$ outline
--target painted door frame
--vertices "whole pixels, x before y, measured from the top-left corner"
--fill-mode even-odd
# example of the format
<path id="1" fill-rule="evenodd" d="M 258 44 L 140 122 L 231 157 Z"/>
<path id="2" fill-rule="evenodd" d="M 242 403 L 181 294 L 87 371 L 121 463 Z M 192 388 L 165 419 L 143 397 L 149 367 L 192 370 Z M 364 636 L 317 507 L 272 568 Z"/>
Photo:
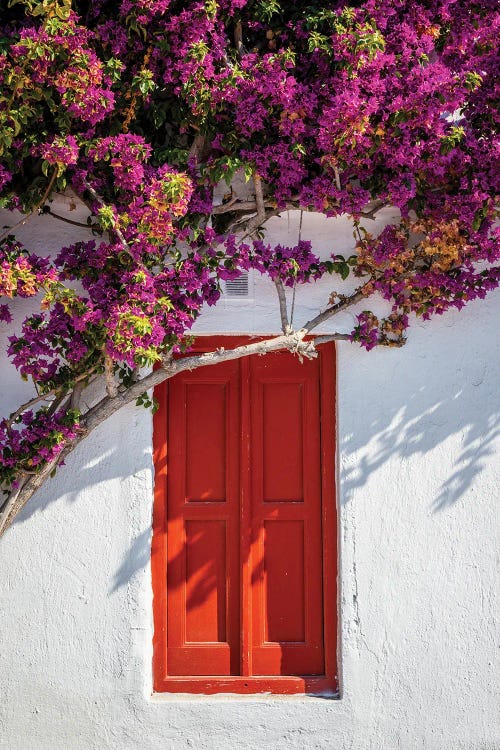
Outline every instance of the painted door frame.
<path id="1" fill-rule="evenodd" d="M 159 407 L 154 417 L 153 448 L 155 472 L 152 551 L 153 610 L 154 620 L 153 657 L 153 690 L 160 693 L 195 693 L 206 694 L 227 693 L 250 694 L 265 693 L 288 694 L 338 695 L 339 685 L 337 664 L 338 634 L 338 603 L 337 576 L 338 564 L 336 478 L 336 365 L 335 345 L 331 344 L 322 345 L 319 351 L 320 379 L 322 520 L 323 574 L 323 622 L 325 661 L 325 675 L 316 676 L 254 676 L 242 674 L 238 676 L 192 677 L 168 676 L 166 663 L 167 645 L 167 592 L 166 579 L 167 557 L 167 505 L 166 501 L 167 475 L 167 426 L 168 380 L 157 388 L 155 394 L 159 402 Z M 232 348 L 250 343 L 264 337 L 234 336 L 199 336 L 191 348 L 191 352 L 211 351 L 221 347 Z M 248 607 L 249 588 L 242 585 L 241 608 Z M 242 637 L 242 661 L 244 665 L 248 638 Z"/>

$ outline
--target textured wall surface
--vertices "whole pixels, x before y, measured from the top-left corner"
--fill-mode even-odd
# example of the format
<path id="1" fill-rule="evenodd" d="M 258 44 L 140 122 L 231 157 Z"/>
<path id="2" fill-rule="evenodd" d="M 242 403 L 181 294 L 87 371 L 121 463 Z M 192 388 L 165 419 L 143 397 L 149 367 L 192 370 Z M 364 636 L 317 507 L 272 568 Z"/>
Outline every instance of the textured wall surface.
<path id="1" fill-rule="evenodd" d="M 152 483 L 150 414 L 129 408 L 104 425 L 68 459 L 66 467 L 38 494 L 0 543 L 0 748 L 7 750 L 349 750 L 500 750 L 498 632 L 500 556 L 498 550 L 499 503 L 498 432 L 500 413 L 498 317 L 499 293 L 459 314 L 450 313 L 433 322 L 416 324 L 404 349 L 366 352 L 347 343 L 338 346 L 338 456 L 340 527 L 341 698 L 151 697 L 151 593 L 149 565 Z M 254 303 L 227 302 L 210 311 L 198 328 L 199 332 L 276 331 L 277 315 L 272 284 L 257 281 Z M 324 253 L 347 250 L 352 241 L 348 223 L 305 216 L 302 234 Z M 42 250 L 56 226 L 64 243 L 79 237 L 71 227 L 44 216 L 23 228 L 28 245 Z M 8 413 L 30 392 L 7 362 L 1 361 L 0 414 Z M 295 315 L 298 323 L 326 300 L 332 283 L 324 282 L 298 292 Z M 298 216 L 274 221 L 273 237 L 296 241 Z M 2 349 L 7 331 L 0 327 Z"/>

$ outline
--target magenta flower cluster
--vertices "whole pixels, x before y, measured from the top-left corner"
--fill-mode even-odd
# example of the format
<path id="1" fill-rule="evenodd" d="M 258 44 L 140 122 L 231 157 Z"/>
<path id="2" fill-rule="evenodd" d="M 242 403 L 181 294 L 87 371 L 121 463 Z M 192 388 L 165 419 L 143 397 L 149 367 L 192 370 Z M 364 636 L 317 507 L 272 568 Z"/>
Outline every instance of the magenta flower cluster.
<path id="1" fill-rule="evenodd" d="M 241 272 L 237 269 L 255 269 L 261 274 L 269 277 L 272 281 L 281 280 L 285 286 L 293 287 L 297 284 L 303 284 L 320 278 L 326 272 L 326 267 L 312 251 L 312 245 L 310 241 L 301 240 L 297 245 L 290 247 L 279 245 L 274 246 L 259 240 L 254 241 L 251 246 L 244 243 L 237 244 L 235 236 L 228 238 L 225 243 L 226 254 L 233 262 L 232 267 L 221 269 L 220 274 L 221 278 L 230 278 L 236 276 Z"/>
<path id="2" fill-rule="evenodd" d="M 65 136 L 57 136 L 52 138 L 50 142 L 42 144 L 39 149 L 40 156 L 47 162 L 52 165 L 60 165 L 65 167 L 76 164 L 78 160 L 79 148 L 75 137 L 71 135 Z"/>
<path id="3" fill-rule="evenodd" d="M 67 442 L 72 440 L 77 434 L 79 422 L 79 413 L 70 410 L 66 411 L 59 411 L 53 414 L 46 407 L 36 412 L 29 410 L 20 415 L 13 423 L 6 419 L 0 420 L 0 452 L 1 462 L 0 466 L 2 481 L 9 482 L 15 488 L 17 484 L 17 476 L 21 470 L 31 473 L 36 472 L 39 467 L 57 458 L 64 448 Z"/>

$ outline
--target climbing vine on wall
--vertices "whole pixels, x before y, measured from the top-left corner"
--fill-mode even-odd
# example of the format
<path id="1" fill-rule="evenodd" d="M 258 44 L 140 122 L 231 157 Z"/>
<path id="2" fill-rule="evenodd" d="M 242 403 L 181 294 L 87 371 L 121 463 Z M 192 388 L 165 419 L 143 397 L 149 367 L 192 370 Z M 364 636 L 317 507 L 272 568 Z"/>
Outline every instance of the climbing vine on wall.
<path id="1" fill-rule="evenodd" d="M 0 34 L 0 202 L 13 218 L 0 236 L 0 325 L 10 327 L 7 353 L 22 378 L 33 381 L 33 398 L 0 422 L 0 480 L 4 491 L 0 531 L 6 528 L 36 489 L 91 430 L 127 402 L 151 405 L 147 390 L 180 370 L 285 347 L 302 356 L 315 356 L 315 347 L 332 338 L 351 340 L 367 348 L 402 345 L 414 316 L 429 318 L 480 297 L 498 285 L 498 230 L 494 229 L 498 191 L 497 91 L 499 14 L 494 0 L 381 0 L 313 2 L 298 0 L 81 0 L 11 0 L 3 5 Z M 223 282 L 251 269 L 268 277 L 276 284 L 281 332 L 267 340 L 228 351 L 174 358 L 189 349 L 189 331 L 205 305 L 217 304 Z M 300 239 L 294 247 L 274 246 L 266 240 L 266 221 L 291 209 L 352 217 L 357 252 L 319 260 L 310 241 Z M 48 254 L 23 246 L 17 231 L 35 215 L 55 216 L 50 197 L 66 190 L 88 206 L 88 238 Z M 333 292 L 315 317 L 292 328 L 285 289 L 330 275 Z M 306 340 L 322 322 L 361 302 L 354 329 Z M 37 297 L 40 309 L 13 326 L 9 299 Z M 376 234 L 369 231 L 370 222 L 384 206 L 398 207 L 401 220 Z M 83 408 L 80 394 L 98 378 L 104 380 L 107 393 L 90 408 Z M 389 312 L 382 319 L 369 308 L 372 296 L 386 299 Z M 223 202 L 214 202 L 214 188 L 226 182 Z M 251 189 L 238 193 L 238 177 L 244 177 Z M 338 291 L 345 280 L 352 281 L 348 292 Z"/>

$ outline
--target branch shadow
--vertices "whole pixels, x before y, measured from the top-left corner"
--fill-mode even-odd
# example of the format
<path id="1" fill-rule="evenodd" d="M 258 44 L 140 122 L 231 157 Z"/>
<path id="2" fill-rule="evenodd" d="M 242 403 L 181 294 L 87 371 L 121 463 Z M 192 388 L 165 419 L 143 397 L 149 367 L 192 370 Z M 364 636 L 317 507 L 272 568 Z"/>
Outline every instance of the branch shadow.
<path id="1" fill-rule="evenodd" d="M 464 347 L 462 353 L 456 354 L 456 340 L 447 341 L 449 329 L 444 327 L 441 341 L 434 343 L 431 354 L 418 346 L 406 356 L 406 350 L 367 352 L 349 349 L 349 344 L 339 351 L 341 363 L 338 391 L 339 450 L 341 469 L 340 502 L 345 505 L 358 497 L 372 475 L 392 463 L 396 470 L 410 472 L 411 481 L 416 482 L 421 478 L 413 475 L 419 465 L 411 462 L 412 458 L 424 457 L 438 449 L 443 457 L 442 474 L 432 483 L 434 495 L 425 499 L 433 513 L 442 512 L 469 496 L 487 464 L 491 467 L 496 441 L 500 435 L 500 396 L 495 369 L 495 355 L 489 360 L 479 346 L 476 358 L 474 345 Z M 67 460 L 67 465 L 34 496 L 14 523 L 22 524 L 63 496 L 67 502 L 92 502 L 92 488 L 112 480 L 122 480 L 124 513 L 128 511 L 130 487 L 128 481 L 131 475 L 142 474 L 143 488 L 151 485 L 143 480 L 152 471 L 150 416 L 138 417 L 134 408 L 128 408 L 95 431 L 92 441 L 81 444 Z M 150 527 L 132 537 L 128 553 L 115 573 L 110 593 L 119 590 L 150 563 Z M 204 589 L 192 594 L 203 600 L 212 593 L 204 583 Z M 381 393 L 379 400 L 372 396 Z"/>
<path id="2" fill-rule="evenodd" d="M 341 406 L 339 419 L 344 429 L 339 448 L 341 467 L 341 503 L 346 504 L 353 500 L 357 492 L 363 488 L 372 474 L 388 464 L 398 462 L 398 471 L 408 471 L 409 462 L 416 457 L 421 459 L 437 450 L 441 458 L 441 466 L 437 467 L 435 457 L 429 465 L 423 464 L 423 475 L 415 476 L 414 481 L 429 479 L 435 494 L 427 500 L 433 512 L 443 511 L 462 500 L 471 492 L 487 463 L 491 464 L 496 452 L 495 443 L 500 435 L 500 396 L 494 366 L 488 370 L 484 364 L 462 355 L 457 361 L 447 360 L 448 369 L 434 359 L 421 358 L 416 367 L 409 367 L 407 363 L 395 363 L 391 372 L 385 369 L 372 377 L 373 392 L 390 393 L 391 397 L 383 410 L 377 400 L 363 402 L 362 408 L 353 414 L 345 413 Z M 419 464 L 414 464 L 410 471 L 415 472 Z"/>
<path id="3" fill-rule="evenodd" d="M 129 551 L 116 571 L 113 576 L 113 583 L 109 592 L 111 594 L 115 593 L 120 589 L 127 586 L 137 573 L 144 570 L 148 567 L 151 555 L 151 531 L 149 528 L 142 531 L 132 540 Z"/>
<path id="4" fill-rule="evenodd" d="M 461 454 L 456 462 L 459 466 L 443 484 L 440 492 L 433 502 L 433 507 L 437 510 L 442 510 L 447 506 L 451 505 L 463 496 L 473 485 L 475 480 L 481 473 L 488 457 L 496 456 L 494 443 L 500 436 L 500 419 L 498 413 L 489 416 L 484 425 L 472 424 L 468 426 Z"/>

